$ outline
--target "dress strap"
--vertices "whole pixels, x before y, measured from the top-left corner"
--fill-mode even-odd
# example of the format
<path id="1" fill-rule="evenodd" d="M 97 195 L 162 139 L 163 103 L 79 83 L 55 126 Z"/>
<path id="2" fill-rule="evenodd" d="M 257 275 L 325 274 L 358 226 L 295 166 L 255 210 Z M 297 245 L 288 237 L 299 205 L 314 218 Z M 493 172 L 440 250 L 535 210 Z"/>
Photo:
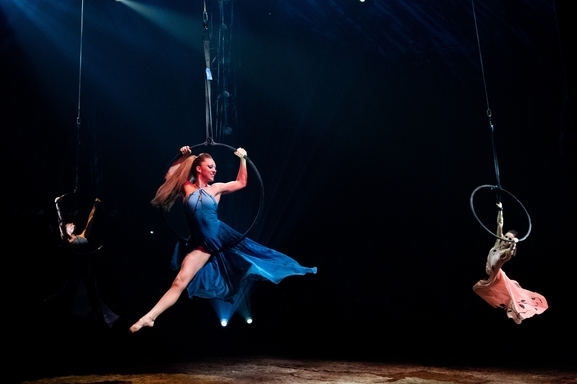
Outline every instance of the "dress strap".
<path id="1" fill-rule="evenodd" d="M 200 187 L 196 190 L 199 192 L 199 199 L 201 199 L 203 194 L 209 197 L 213 200 L 215 204 L 219 204 L 216 201 L 216 200 L 213 195 L 207 192 L 204 187 Z"/>

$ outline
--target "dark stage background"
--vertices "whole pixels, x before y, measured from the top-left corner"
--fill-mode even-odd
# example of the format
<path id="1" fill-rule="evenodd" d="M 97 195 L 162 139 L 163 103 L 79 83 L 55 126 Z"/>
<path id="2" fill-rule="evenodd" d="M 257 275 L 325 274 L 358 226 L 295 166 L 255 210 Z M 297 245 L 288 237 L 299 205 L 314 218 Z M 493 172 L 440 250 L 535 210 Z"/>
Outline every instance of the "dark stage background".
<path id="1" fill-rule="evenodd" d="M 218 29 L 219 2 L 207 2 L 214 74 L 219 76 L 212 93 L 216 141 L 246 149 L 259 174 L 251 168 L 249 189 L 223 199 L 220 209 L 224 220 L 240 230 L 248 228 L 260 202 L 259 175 L 264 183 L 264 207 L 249 237 L 296 258 L 302 265 L 318 267 L 318 274 L 290 278 L 278 285 L 257 284 L 250 302 L 255 323 L 247 326 L 238 315 L 223 329 L 209 301 L 183 298 L 158 320 L 154 328 L 129 336 L 127 329 L 166 291 L 175 273 L 168 267 L 175 237 L 150 202 L 179 146 L 203 143 L 206 138 L 202 2 L 149 0 L 136 3 L 108 1 L 4 1 L 1 5 L 1 107 L 3 187 L 3 252 L 5 341 L 15 363 L 30 367 L 23 374 L 29 378 L 85 370 L 115 370 L 133 363 L 185 359 L 206 355 L 263 353 L 365 359 L 400 359 L 430 362 L 513 364 L 574 364 L 576 351 L 573 313 L 576 212 L 576 134 L 571 98 L 574 94 L 574 9 L 551 0 L 475 0 L 478 36 L 471 2 L 465 1 L 290 0 L 221 2 L 226 28 Z M 502 186 L 522 202 L 530 215 L 533 230 L 504 269 L 511 278 L 548 298 L 549 310 L 518 325 L 475 295 L 471 287 L 484 276 L 485 259 L 494 239 L 471 214 L 470 195 L 477 186 L 496 183 L 487 101 L 491 109 Z M 75 190 L 84 198 L 103 200 L 94 231 L 95 241 L 104 246 L 95 256 L 100 293 L 121 319 L 112 330 L 44 308 L 41 301 L 58 289 L 65 279 L 67 265 L 53 231 L 55 197 Z M 527 232 L 527 218 L 514 200 L 505 194 L 505 226 Z M 221 182 L 235 175 L 237 162 L 231 151 L 215 149 Z M 485 225 L 493 229 L 496 212 L 492 196 L 479 194 L 476 209 Z M 83 34 L 79 27 L 84 4 Z M 81 125 L 75 124 L 80 104 Z"/>

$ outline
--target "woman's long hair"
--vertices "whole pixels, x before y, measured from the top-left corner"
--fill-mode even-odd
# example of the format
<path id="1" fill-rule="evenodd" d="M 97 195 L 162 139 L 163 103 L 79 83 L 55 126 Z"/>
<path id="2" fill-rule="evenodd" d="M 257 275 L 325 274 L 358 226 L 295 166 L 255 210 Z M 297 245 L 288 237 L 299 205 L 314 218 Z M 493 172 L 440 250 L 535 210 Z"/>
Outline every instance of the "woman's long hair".
<path id="1" fill-rule="evenodd" d="M 188 181 L 194 182 L 196 175 L 196 166 L 200 165 L 204 160 L 212 157 L 207 153 L 202 153 L 197 156 L 193 155 L 186 157 L 171 174 L 170 171 L 166 176 L 165 182 L 158 189 L 155 197 L 151 202 L 154 206 L 163 208 L 164 210 L 169 211 L 178 197 L 184 197 L 184 184 Z"/>

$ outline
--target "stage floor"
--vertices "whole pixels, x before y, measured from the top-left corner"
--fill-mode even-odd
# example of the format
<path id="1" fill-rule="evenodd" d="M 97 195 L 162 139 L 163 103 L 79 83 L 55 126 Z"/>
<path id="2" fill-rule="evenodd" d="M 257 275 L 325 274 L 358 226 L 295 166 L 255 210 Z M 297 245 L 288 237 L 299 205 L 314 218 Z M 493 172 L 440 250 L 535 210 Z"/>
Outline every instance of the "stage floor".
<path id="1" fill-rule="evenodd" d="M 217 358 L 187 362 L 167 363 L 158 366 L 150 365 L 128 368 L 117 368 L 114 372 L 53 377 L 21 382 L 23 384 L 103 384 L 185 384 L 256 383 L 305 383 L 309 384 L 326 383 L 378 383 L 417 384 L 534 384 L 564 384 L 577 383 L 577 372 L 557 369 L 515 369 L 498 367 L 453 367 L 392 363 L 348 361 L 338 360 L 310 360 L 264 357 Z"/>
<path id="2" fill-rule="evenodd" d="M 315 384 L 326 383 L 473 384 L 577 384 L 577 357 L 571 333 L 540 325 L 538 319 L 519 326 L 501 316 L 483 317 L 484 312 L 467 317 L 468 313 L 428 313 L 426 319 L 411 314 L 373 318 L 369 324 L 364 317 L 295 317 L 260 314 L 251 326 L 235 317 L 226 328 L 219 324 L 208 302 L 199 300 L 193 305 L 184 300 L 152 327 L 132 335 L 127 331 L 137 316 L 128 315 L 120 318 L 111 330 L 102 323 L 51 312 L 36 311 L 34 306 L 22 307 L 7 329 L 6 357 L 4 361 L 7 373 L 0 382 L 17 384 L 193 384 L 248 383 L 283 384 L 292 383 Z M 494 337 L 485 336 L 480 329 L 499 329 Z"/>

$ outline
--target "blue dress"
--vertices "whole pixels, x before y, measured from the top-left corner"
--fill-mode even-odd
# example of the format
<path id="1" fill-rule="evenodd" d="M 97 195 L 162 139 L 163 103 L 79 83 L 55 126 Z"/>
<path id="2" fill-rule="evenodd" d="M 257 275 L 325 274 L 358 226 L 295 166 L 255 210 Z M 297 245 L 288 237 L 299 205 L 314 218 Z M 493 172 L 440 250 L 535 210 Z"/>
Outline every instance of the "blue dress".
<path id="1" fill-rule="evenodd" d="M 211 254 L 211 258 L 197 273 L 187 287 L 188 293 L 191 300 L 194 296 L 210 299 L 214 298 L 234 302 L 235 295 L 242 291 L 243 286 L 250 281 L 268 280 L 276 284 L 286 277 L 293 275 L 316 274 L 317 267 L 309 268 L 301 266 L 292 258 L 284 254 L 264 246 L 248 238 L 242 240 L 233 245 L 242 235 L 218 219 L 218 204 L 212 195 L 200 188 L 186 197 L 184 204 L 184 212 L 191 236 L 187 243 L 179 242 L 176 247 L 172 260 L 172 269 L 179 269 L 183 259 L 194 247 L 201 246 Z"/>

